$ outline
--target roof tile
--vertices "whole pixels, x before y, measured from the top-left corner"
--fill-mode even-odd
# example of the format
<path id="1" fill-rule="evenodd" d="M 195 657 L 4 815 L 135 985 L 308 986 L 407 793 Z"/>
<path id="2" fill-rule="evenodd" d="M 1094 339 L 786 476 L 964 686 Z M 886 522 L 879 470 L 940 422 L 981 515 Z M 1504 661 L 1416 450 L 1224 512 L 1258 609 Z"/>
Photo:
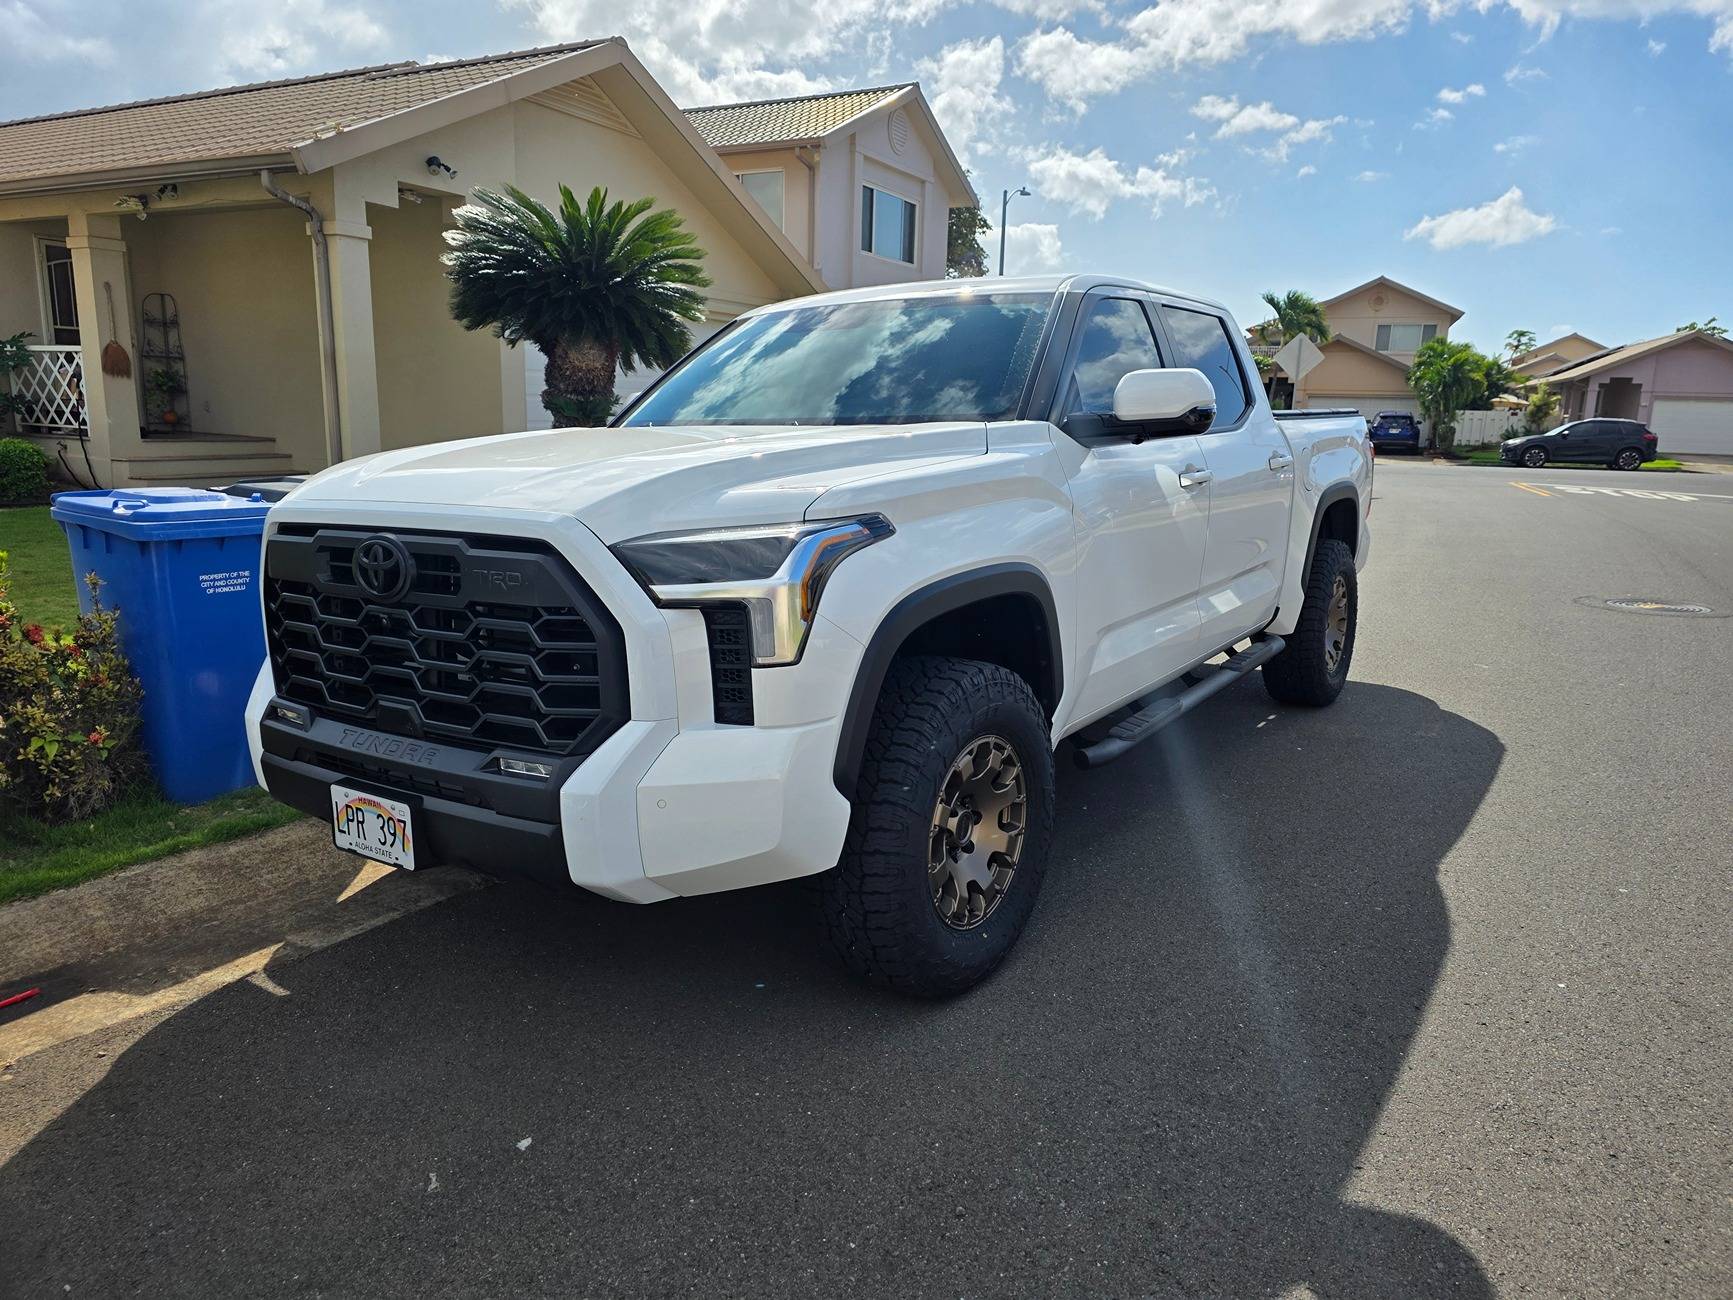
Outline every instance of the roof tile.
<path id="1" fill-rule="evenodd" d="M 685 110 L 689 120 L 712 148 L 723 149 L 817 139 L 848 120 L 871 109 L 909 87 L 913 82 L 781 99 L 712 106 Z"/>

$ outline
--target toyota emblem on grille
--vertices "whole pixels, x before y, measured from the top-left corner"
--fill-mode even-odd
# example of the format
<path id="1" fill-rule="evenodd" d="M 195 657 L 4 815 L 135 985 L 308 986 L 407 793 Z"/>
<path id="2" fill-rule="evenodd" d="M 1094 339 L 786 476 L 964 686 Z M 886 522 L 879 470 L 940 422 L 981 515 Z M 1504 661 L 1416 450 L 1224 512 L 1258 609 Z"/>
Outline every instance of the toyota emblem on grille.
<path id="1" fill-rule="evenodd" d="M 368 594 L 385 601 L 395 601 L 406 593 L 414 577 L 414 563 L 408 552 L 394 537 L 377 535 L 363 540 L 354 551 L 353 565 L 356 583 Z"/>

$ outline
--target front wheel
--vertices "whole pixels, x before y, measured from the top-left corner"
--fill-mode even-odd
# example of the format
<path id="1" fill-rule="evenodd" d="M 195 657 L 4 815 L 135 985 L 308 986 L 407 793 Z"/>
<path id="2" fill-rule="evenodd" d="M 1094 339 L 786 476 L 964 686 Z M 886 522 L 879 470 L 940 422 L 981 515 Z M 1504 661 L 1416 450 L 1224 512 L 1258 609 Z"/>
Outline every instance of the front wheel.
<path id="1" fill-rule="evenodd" d="M 1014 945 L 1035 905 L 1045 867 L 1054 814 L 1054 765 L 1047 718 L 1026 681 L 1004 667 L 970 660 L 922 656 L 898 661 L 887 676 L 866 742 L 847 840 L 838 866 L 818 882 L 827 936 L 844 963 L 868 982 L 918 996 L 941 997 L 961 993 L 991 973 Z"/>
<path id="2" fill-rule="evenodd" d="M 1525 450 L 1522 455 L 1522 461 L 1525 466 L 1532 469 L 1537 469 L 1545 466 L 1548 458 L 1546 451 L 1538 447 L 1532 447 Z"/>
<path id="3" fill-rule="evenodd" d="M 1641 452 L 1635 448 L 1626 448 L 1619 451 L 1613 463 L 1614 467 L 1621 470 L 1632 471 L 1640 469 L 1643 463 Z"/>
<path id="4" fill-rule="evenodd" d="M 1323 540 L 1317 546 L 1298 623 L 1282 652 L 1263 666 L 1262 677 L 1267 693 L 1278 702 L 1318 707 L 1333 703 L 1345 686 L 1354 646 L 1357 622 L 1357 578 L 1352 551 L 1340 540 Z"/>

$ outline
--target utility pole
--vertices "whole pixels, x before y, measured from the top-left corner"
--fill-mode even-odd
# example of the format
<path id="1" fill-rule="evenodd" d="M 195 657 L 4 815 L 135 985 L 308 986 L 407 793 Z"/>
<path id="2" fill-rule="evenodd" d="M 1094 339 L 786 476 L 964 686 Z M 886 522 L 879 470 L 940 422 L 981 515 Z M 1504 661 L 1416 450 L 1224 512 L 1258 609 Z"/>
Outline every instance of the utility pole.
<path id="1" fill-rule="evenodd" d="M 1031 192 L 1025 187 L 1020 186 L 1016 191 L 1006 190 L 1002 191 L 1001 219 L 1000 228 L 1001 233 L 998 275 L 1003 278 L 1005 272 L 1006 221 L 1008 211 L 1009 199 L 1016 196 L 1031 196 Z"/>

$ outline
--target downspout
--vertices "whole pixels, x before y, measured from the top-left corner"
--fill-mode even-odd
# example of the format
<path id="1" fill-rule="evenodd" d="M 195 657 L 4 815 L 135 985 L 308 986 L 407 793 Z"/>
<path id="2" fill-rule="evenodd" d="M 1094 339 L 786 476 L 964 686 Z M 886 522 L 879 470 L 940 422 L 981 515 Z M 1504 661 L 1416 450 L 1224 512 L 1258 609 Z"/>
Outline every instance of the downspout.
<path id="1" fill-rule="evenodd" d="M 321 215 L 309 200 L 286 191 L 275 185 L 270 170 L 260 170 L 260 182 L 265 191 L 279 201 L 297 209 L 307 217 L 314 251 L 315 287 L 323 373 L 328 378 L 322 383 L 327 441 L 328 464 L 336 465 L 343 459 L 341 420 L 337 388 L 338 374 L 328 245 Z"/>
<path id="2" fill-rule="evenodd" d="M 807 197 L 808 217 L 808 261 L 817 271 L 818 263 L 816 240 L 816 213 L 818 205 L 818 150 L 822 148 L 820 144 L 816 146 L 800 146 L 795 149 L 795 157 L 808 171 Z"/>

